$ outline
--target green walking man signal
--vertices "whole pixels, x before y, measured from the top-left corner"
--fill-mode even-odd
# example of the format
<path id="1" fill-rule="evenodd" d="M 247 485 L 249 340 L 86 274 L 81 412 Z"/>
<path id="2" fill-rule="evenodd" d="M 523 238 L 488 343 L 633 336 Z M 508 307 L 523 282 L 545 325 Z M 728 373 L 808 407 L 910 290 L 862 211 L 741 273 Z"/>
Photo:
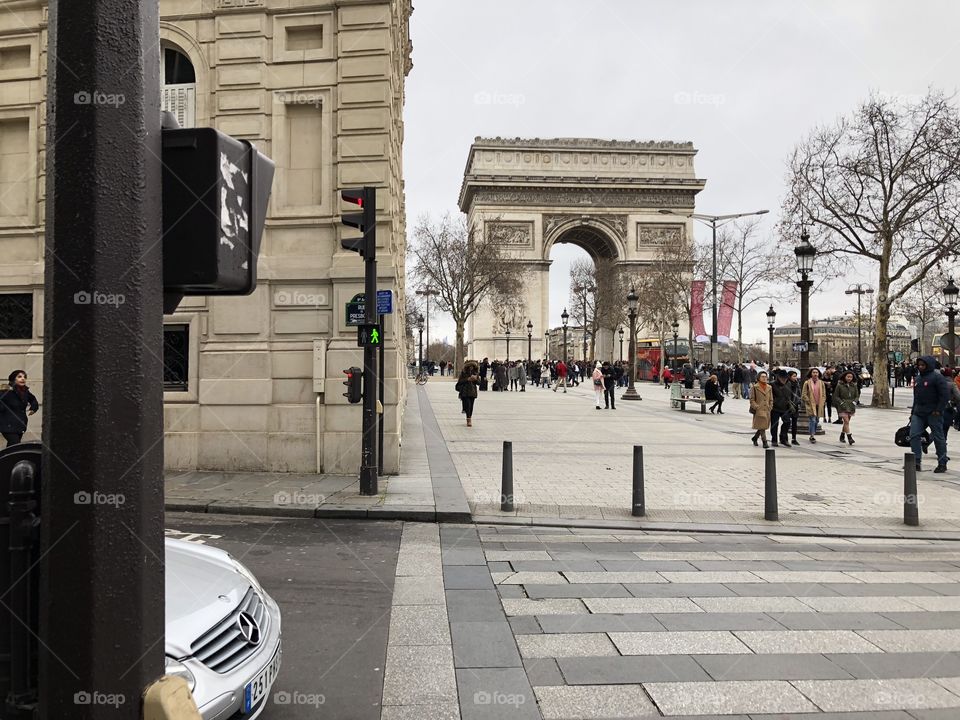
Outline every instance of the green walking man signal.
<path id="1" fill-rule="evenodd" d="M 369 346 L 373 346 L 377 347 L 381 345 L 382 335 L 382 330 L 380 325 L 369 325 L 365 324 L 358 327 L 358 346 L 362 347 Z"/>

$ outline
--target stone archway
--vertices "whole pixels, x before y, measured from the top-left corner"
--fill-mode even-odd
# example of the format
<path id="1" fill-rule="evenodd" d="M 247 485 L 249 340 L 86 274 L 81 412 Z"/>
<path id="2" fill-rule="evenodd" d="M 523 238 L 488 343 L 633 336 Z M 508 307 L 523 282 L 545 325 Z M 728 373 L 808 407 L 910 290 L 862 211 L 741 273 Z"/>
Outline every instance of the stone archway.
<path id="1" fill-rule="evenodd" d="M 608 258 L 625 267 L 641 269 L 655 258 L 658 244 L 681 242 L 692 236 L 692 220 L 659 212 L 666 209 L 692 213 L 696 195 L 706 183 L 695 176 L 693 162 L 696 151 L 690 143 L 621 141 L 571 138 L 551 139 L 476 139 L 471 146 L 459 201 L 461 210 L 467 213 L 471 226 L 510 247 L 512 256 L 529 272 L 525 296 L 519 299 L 505 320 L 515 333 L 530 320 L 541 343 L 549 320 L 549 274 L 551 248 L 558 242 L 571 242 L 585 249 L 593 258 Z M 470 357 L 505 357 L 504 319 L 487 304 L 473 315 L 468 326 Z"/>

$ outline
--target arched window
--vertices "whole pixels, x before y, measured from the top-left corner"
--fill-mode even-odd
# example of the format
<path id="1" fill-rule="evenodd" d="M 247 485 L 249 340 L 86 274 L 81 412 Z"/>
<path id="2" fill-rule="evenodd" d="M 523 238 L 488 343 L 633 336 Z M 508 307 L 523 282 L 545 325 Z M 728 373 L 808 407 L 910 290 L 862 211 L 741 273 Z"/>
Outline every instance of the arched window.
<path id="1" fill-rule="evenodd" d="M 194 68 L 188 57 L 180 51 L 171 47 L 162 47 L 161 70 L 161 109 L 174 113 L 181 127 L 194 127 L 196 123 L 196 78 Z"/>

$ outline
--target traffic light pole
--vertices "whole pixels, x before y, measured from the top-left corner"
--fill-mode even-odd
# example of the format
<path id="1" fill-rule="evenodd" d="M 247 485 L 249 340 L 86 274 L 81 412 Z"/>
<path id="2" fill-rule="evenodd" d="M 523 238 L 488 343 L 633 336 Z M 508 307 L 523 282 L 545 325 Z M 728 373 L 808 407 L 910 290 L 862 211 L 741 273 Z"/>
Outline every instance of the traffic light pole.
<path id="1" fill-rule="evenodd" d="M 384 407 L 385 395 L 384 378 L 385 356 L 385 343 L 381 341 L 378 352 L 379 357 L 378 386 L 378 395 L 381 407 Z M 377 416 L 378 438 L 377 459 L 378 457 L 378 472 L 381 476 L 384 472 L 384 429 L 383 414 L 378 412 Z M 379 316 L 379 325 L 381 329 L 381 340 L 383 336 L 384 317 L 381 313 Z"/>
<path id="2" fill-rule="evenodd" d="M 377 346 L 366 343 L 363 348 L 363 405 L 361 462 L 359 479 L 361 495 L 375 496 L 378 492 L 377 429 L 378 424 L 377 411 L 378 370 L 377 365 Z M 376 325 L 378 320 L 377 307 L 376 219 L 376 188 L 364 188 L 364 202 L 363 206 L 365 250 L 364 258 L 365 278 L 365 322 L 369 325 Z M 382 327 L 379 346 L 382 346 Z"/>

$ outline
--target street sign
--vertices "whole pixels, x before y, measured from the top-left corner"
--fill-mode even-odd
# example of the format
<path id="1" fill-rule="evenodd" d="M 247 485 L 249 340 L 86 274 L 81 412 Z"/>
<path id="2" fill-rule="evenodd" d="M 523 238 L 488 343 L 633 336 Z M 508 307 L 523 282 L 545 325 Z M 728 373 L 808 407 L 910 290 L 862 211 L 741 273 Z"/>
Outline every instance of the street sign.
<path id="1" fill-rule="evenodd" d="M 804 341 L 799 342 L 792 342 L 792 351 L 796 353 L 807 352 L 808 350 L 808 343 Z"/>
<path id="2" fill-rule="evenodd" d="M 898 363 L 902 362 L 903 358 L 903 354 L 901 351 L 897 351 L 894 353 L 895 357 L 895 361 Z"/>
<path id="3" fill-rule="evenodd" d="M 956 333 L 949 333 L 949 332 L 942 335 L 939 342 L 940 347 L 945 350 L 950 351 L 957 347 L 957 337 Z"/>
<path id="4" fill-rule="evenodd" d="M 362 324 L 358 329 L 358 346 L 363 347 L 371 346 L 378 347 L 382 345 L 382 328 L 378 325 L 372 325 Z"/>
<path id="5" fill-rule="evenodd" d="M 365 293 L 357 293 L 346 305 L 346 326 L 359 326 L 365 323 Z M 377 290 L 377 314 L 382 315 L 393 314 L 393 295 L 391 290 Z"/>

